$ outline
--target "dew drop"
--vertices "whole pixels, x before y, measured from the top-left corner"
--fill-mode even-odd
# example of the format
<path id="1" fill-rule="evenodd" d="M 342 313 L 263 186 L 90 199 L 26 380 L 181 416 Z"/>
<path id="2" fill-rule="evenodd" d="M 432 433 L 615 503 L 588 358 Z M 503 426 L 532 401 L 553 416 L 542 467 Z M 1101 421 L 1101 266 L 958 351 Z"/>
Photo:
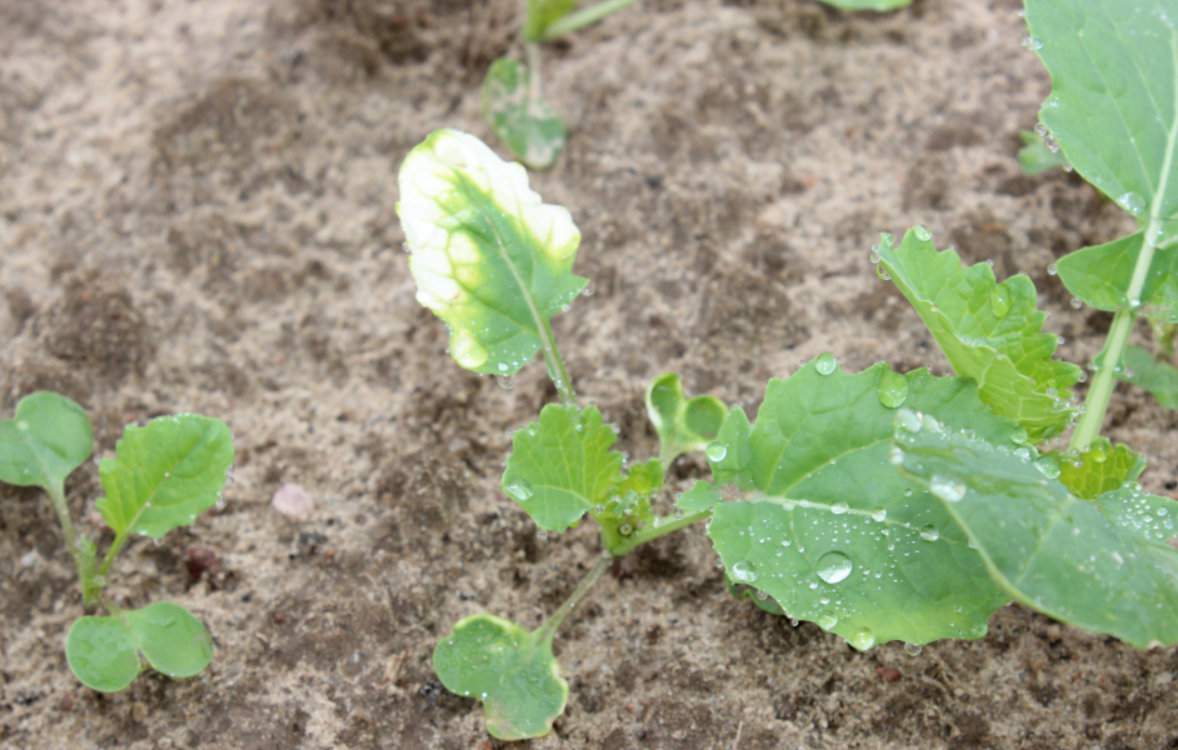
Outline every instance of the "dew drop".
<path id="1" fill-rule="evenodd" d="M 1008 314 L 1012 306 L 1009 292 L 1004 286 L 995 286 L 991 291 L 989 299 L 991 311 L 996 318 L 1002 319 Z"/>
<path id="2" fill-rule="evenodd" d="M 1042 40 L 1036 37 L 1028 35 L 1023 38 L 1022 42 L 1022 46 L 1026 49 L 1033 51 L 1039 51 L 1044 47 Z"/>
<path id="3" fill-rule="evenodd" d="M 1056 263 L 1052 263 L 1048 265 L 1046 270 L 1049 276 L 1056 276 L 1058 273 L 1058 269 Z"/>
<path id="4" fill-rule="evenodd" d="M 722 443 L 713 443 L 707 447 L 705 452 L 708 460 L 714 463 L 718 463 L 724 460 L 727 455 L 727 446 Z"/>
<path id="5" fill-rule="evenodd" d="M 904 451 L 898 446 L 892 446 L 889 450 L 888 459 L 889 463 L 895 466 L 900 466 L 903 464 L 905 456 Z"/>
<path id="6" fill-rule="evenodd" d="M 1049 479 L 1057 479 L 1060 475 L 1060 468 L 1058 462 L 1053 458 L 1049 456 L 1043 456 L 1034 462 L 1035 466 L 1043 476 Z"/>
<path id="7" fill-rule="evenodd" d="M 918 656 L 922 653 L 922 648 L 919 644 L 903 643 L 903 648 L 906 654 L 913 657 Z"/>
<path id="8" fill-rule="evenodd" d="M 946 502 L 954 503 L 958 502 L 964 498 L 966 491 L 964 483 L 954 479 L 945 477 L 938 475 L 933 475 L 931 479 L 929 488 L 931 493 Z"/>
<path id="9" fill-rule="evenodd" d="M 533 496 L 533 492 L 532 488 L 528 482 L 522 479 L 518 479 L 508 484 L 506 488 L 507 493 L 517 501 L 524 502 L 528 500 Z"/>
<path id="10" fill-rule="evenodd" d="M 837 551 L 830 551 L 819 559 L 816 571 L 818 577 L 828 584 L 837 584 L 847 579 L 853 571 L 853 563 L 844 553 Z"/>
<path id="11" fill-rule="evenodd" d="M 908 432 L 915 433 L 920 432 L 922 425 L 922 418 L 918 413 L 906 408 L 902 408 L 897 411 L 895 421 L 898 426 Z"/>
<path id="12" fill-rule="evenodd" d="M 887 517 L 887 509 L 880 509 L 871 513 L 872 520 L 878 523 L 881 523 L 885 521 Z"/>
<path id="13" fill-rule="evenodd" d="M 920 536 L 924 541 L 934 542 L 938 540 L 940 536 L 937 528 L 931 525 L 923 528 L 920 532 Z"/>
<path id="14" fill-rule="evenodd" d="M 730 573 L 732 578 L 741 583 L 754 583 L 758 578 L 758 574 L 755 567 L 752 563 L 745 561 L 738 561 L 731 566 Z"/>
<path id="15" fill-rule="evenodd" d="M 1011 432 L 1009 438 L 1011 442 L 1017 445 L 1023 446 L 1029 444 L 1029 436 L 1026 430 L 1020 427 Z"/>
<path id="16" fill-rule="evenodd" d="M 830 506 L 831 513 L 835 515 L 842 515 L 848 512 L 849 508 L 848 504 L 844 502 L 837 502 Z"/>
<path id="17" fill-rule="evenodd" d="M 918 240 L 922 242 L 927 242 L 931 240 L 932 236 L 929 230 L 922 225 L 918 225 L 913 228 L 913 233 Z"/>
<path id="18" fill-rule="evenodd" d="M 867 628 L 859 628 L 852 636 L 849 642 L 856 649 L 860 651 L 866 651 L 872 648 L 875 644 L 876 640 L 872 631 Z"/>
<path id="19" fill-rule="evenodd" d="M 829 631 L 838 625 L 838 619 L 836 616 L 829 614 L 824 614 L 817 618 L 816 623 L 825 630 Z"/>
<path id="20" fill-rule="evenodd" d="M 833 354 L 828 352 L 820 355 L 815 361 L 815 368 L 818 373 L 825 376 L 831 375 L 837 368 L 837 360 Z"/>
<path id="21" fill-rule="evenodd" d="M 884 408 L 896 409 L 903 405 L 908 395 L 909 387 L 907 378 L 903 375 L 889 369 L 882 375 L 878 389 L 878 397 L 881 404 Z"/>
<path id="22" fill-rule="evenodd" d="M 502 377 L 495 377 L 496 384 L 501 390 L 509 392 L 513 389 L 514 385 L 513 381 L 511 377 Z"/>
<path id="23" fill-rule="evenodd" d="M 1119 206 L 1134 216 L 1139 216 L 1145 211 L 1145 202 L 1140 194 L 1133 192 L 1125 192 L 1116 201 Z"/>

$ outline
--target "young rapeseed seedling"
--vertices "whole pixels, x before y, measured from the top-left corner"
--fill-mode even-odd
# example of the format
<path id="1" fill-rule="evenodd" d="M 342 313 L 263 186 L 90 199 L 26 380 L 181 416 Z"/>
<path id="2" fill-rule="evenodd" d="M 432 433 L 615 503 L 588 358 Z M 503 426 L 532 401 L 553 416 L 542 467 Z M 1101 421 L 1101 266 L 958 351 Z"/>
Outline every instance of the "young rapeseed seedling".
<path id="1" fill-rule="evenodd" d="M 232 438 L 224 422 L 191 414 L 158 418 L 143 426 L 128 426 L 117 445 L 115 457 L 103 459 L 98 469 L 105 496 L 96 501 L 97 509 L 116 536 L 99 564 L 95 543 L 75 531 L 64 492 L 65 478 L 92 455 L 92 430 L 85 412 L 75 402 L 52 392 L 36 392 L 19 401 L 13 419 L 0 421 L 0 481 L 11 485 L 42 488 L 51 500 L 77 571 L 85 608 L 103 607 L 108 615 L 84 615 L 73 622 L 66 640 L 67 663 L 81 682 L 97 691 L 114 692 L 128 687 L 141 671 L 143 659 L 158 671 L 178 679 L 198 674 L 212 661 L 213 645 L 205 626 L 182 606 L 161 601 L 136 610 L 123 610 L 102 596 L 113 562 L 133 533 L 159 539 L 173 529 L 188 524 L 218 501 L 233 458 Z"/>
<path id="2" fill-rule="evenodd" d="M 754 420 L 710 397 L 688 398 L 672 373 L 654 380 L 645 400 L 661 444 L 658 458 L 629 465 L 613 448 L 616 436 L 595 407 L 578 402 L 550 323 L 586 285 L 571 271 L 580 236 L 566 209 L 542 203 L 520 165 L 504 163 L 475 137 L 452 130 L 437 130 L 409 154 L 400 172 L 400 212 L 420 300 L 450 326 L 450 352 L 461 367 L 507 377 L 541 351 L 560 398 L 515 435 L 501 487 L 545 531 L 562 532 L 589 516 L 599 525 L 604 553 L 558 611 L 533 631 L 486 613 L 464 618 L 435 646 L 434 667 L 446 688 L 484 703 L 489 733 L 504 740 L 546 735 L 569 693 L 551 649 L 555 632 L 613 559 L 664 535 L 704 520 L 733 592 L 772 612 L 812 621 L 862 651 L 893 640 L 920 645 L 941 638 L 983 638 L 991 614 L 1013 600 L 1075 626 L 1142 646 L 1178 644 L 1178 504 L 1140 489 L 1141 456 L 1099 435 L 1133 323 L 1141 315 L 1178 321 L 1178 270 L 1173 267 L 1178 235 L 1178 11 L 1157 0 L 1027 0 L 1033 44 L 1053 76 L 1053 91 L 1041 114 L 1069 165 L 1139 219 L 1140 230 L 1130 236 L 1062 259 L 1059 272 L 1075 296 L 1116 316 L 1083 409 L 1070 401 L 1082 368 L 1054 359 L 1058 338 L 1044 330 L 1033 283 L 1022 274 L 998 283 L 989 263 L 966 267 L 953 250 L 938 250 L 924 227 L 910 229 L 898 244 L 886 234 L 871 256 L 881 277 L 893 280 L 935 338 L 957 376 L 895 372 L 884 362 L 857 373 L 842 372 L 832 354 L 823 354 L 785 379 L 771 379 Z M 676 513 L 659 516 L 652 506 L 668 466 L 683 452 L 702 451 L 713 476 L 676 497 Z M 1073 428 L 1067 450 L 1051 450 L 1047 442 Z"/>

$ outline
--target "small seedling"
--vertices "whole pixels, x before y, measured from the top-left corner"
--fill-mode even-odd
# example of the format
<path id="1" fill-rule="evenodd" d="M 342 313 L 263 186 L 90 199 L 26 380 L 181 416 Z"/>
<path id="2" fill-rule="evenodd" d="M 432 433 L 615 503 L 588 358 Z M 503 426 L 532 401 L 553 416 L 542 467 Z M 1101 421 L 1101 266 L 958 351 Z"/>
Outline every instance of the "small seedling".
<path id="1" fill-rule="evenodd" d="M 51 501 L 76 568 L 85 609 L 103 608 L 106 615 L 84 615 L 73 622 L 66 640 L 66 656 L 71 669 L 84 685 L 102 692 L 116 692 L 129 686 L 142 670 L 144 660 L 156 670 L 173 678 L 191 677 L 203 671 L 212 659 L 213 643 L 203 623 L 180 605 L 160 601 L 136 610 L 124 610 L 103 596 L 113 563 L 133 533 L 159 540 L 172 529 L 192 523 L 197 515 L 217 504 L 233 458 L 232 438 L 224 422 L 195 415 L 161 417 L 143 426 L 128 426 L 117 445 L 115 456 L 101 460 L 98 471 L 105 496 L 96 501 L 97 510 L 115 535 L 100 563 L 95 543 L 75 530 L 65 495 L 65 479 L 92 455 L 92 429 L 81 406 L 53 392 L 36 392 L 20 400 L 13 419 L 0 421 L 0 481 L 11 485 L 43 488 Z"/>
<path id="2" fill-rule="evenodd" d="M 1172 324 L 1176 318 L 1178 212 L 1178 13 L 1149 0 L 1027 0 L 1033 44 L 1053 77 L 1053 91 L 1041 114 L 1069 165 L 1138 219 L 1141 231 L 1111 243 L 1078 251 L 1060 262 L 1058 271 L 1076 298 L 1116 315 L 1083 408 L 1077 409 L 1071 393 L 1086 371 L 1055 358 L 1058 337 L 1045 331 L 1032 280 L 1020 274 L 999 283 L 989 262 L 966 267 L 954 250 L 938 250 L 929 231 L 915 226 L 898 243 L 886 234 L 870 254 L 880 277 L 894 282 L 927 327 L 957 375 L 895 371 L 884 362 L 857 373 L 843 371 L 829 352 L 768 385 L 754 419 L 710 397 L 689 398 L 674 374 L 655 379 L 645 403 L 661 445 L 658 457 L 629 464 L 613 447 L 617 437 L 597 408 L 578 400 L 550 323 L 586 286 L 572 269 L 581 236 L 566 209 L 545 203 L 530 189 L 524 167 L 503 162 L 475 137 L 452 130 L 437 130 L 407 156 L 401 168 L 399 209 L 420 301 L 448 325 L 452 358 L 467 370 L 509 378 L 540 351 L 559 398 L 514 434 L 501 488 L 547 533 L 561 533 L 590 517 L 600 529 L 603 554 L 554 614 L 533 630 L 484 612 L 463 619 L 435 645 L 434 668 L 447 689 L 483 702 L 490 734 L 506 740 L 546 735 L 569 694 L 551 647 L 556 631 L 613 559 L 672 532 L 702 521 L 723 565 L 730 590 L 772 612 L 815 623 L 862 651 L 893 640 L 918 645 L 945 638 L 981 639 L 993 612 L 1014 601 L 1069 624 L 1141 647 L 1178 645 L 1178 504 L 1140 488 L 1143 458 L 1100 434 L 1134 322 L 1143 315 Z M 683 452 L 701 452 L 712 475 L 685 488 L 665 485 L 666 468 Z M 674 495 L 674 510 L 659 512 L 667 493 Z M 1054 442 L 1071 429 L 1066 448 Z"/>
<path id="3" fill-rule="evenodd" d="M 531 169 L 546 169 L 556 161 L 567 140 L 567 127 L 560 115 L 543 99 L 542 45 L 591 25 L 632 4 L 636 0 L 604 0 L 578 9 L 579 0 L 526 0 L 521 36 L 526 63 L 508 55 L 495 60 L 488 70 L 481 90 L 481 106 L 484 118 L 497 138 L 504 143 L 516 158 Z M 827 4 L 845 10 L 865 10 L 888 11 L 909 5 L 912 0 L 821 0 Z"/>

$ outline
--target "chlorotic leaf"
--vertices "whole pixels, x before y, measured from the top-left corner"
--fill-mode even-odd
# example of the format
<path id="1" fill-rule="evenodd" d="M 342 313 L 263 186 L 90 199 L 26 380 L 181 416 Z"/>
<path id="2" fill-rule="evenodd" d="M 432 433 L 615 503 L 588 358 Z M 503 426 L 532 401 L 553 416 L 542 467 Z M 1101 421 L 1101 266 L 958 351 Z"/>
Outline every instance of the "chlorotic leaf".
<path id="1" fill-rule="evenodd" d="M 542 41 L 548 28 L 574 10 L 577 4 L 577 0 L 526 0 L 527 15 L 523 31 L 524 38 L 531 42 Z"/>
<path id="2" fill-rule="evenodd" d="M 69 474 L 89 458 L 92 448 L 92 433 L 90 423 L 83 409 L 72 400 L 51 392 L 36 392 L 21 399 L 17 405 L 13 420 L 0 420 L 0 481 L 15 486 L 37 486 L 49 491 L 59 491 Z"/>
<path id="3" fill-rule="evenodd" d="M 1030 47 L 1036 50 L 1052 79 L 1052 92 L 1041 109 L 1040 118 L 1060 146 L 1066 159 L 1081 175 L 1145 225 L 1152 213 L 1158 221 L 1156 243 L 1164 244 L 1178 236 L 1178 11 L 1170 0 L 1026 0 Z"/>
<path id="4" fill-rule="evenodd" d="M 562 677 L 549 640 L 544 640 L 510 621 L 483 613 L 463 619 L 456 624 L 451 633 L 437 643 L 433 653 L 433 667 L 443 685 L 456 694 L 480 700 L 484 705 L 487 729 L 492 736 L 502 740 L 514 740 L 544 736 L 551 731 L 553 721 L 563 712 L 568 696 L 568 685 Z"/>
<path id="5" fill-rule="evenodd" d="M 881 264 L 921 317 L 958 375 L 976 380 L 982 401 L 998 415 L 1018 422 L 1036 444 L 1057 434 L 1069 425 L 1073 410 L 1069 404 L 1072 386 L 1078 381 L 1082 371 L 1074 365 L 1053 359 L 1058 338 L 1041 330 L 1045 315 L 1037 309 L 1035 287 L 1028 277 L 1020 274 L 997 284 L 989 262 L 965 267 L 954 250 L 937 251 L 927 230 L 918 227 L 906 233 L 899 248 L 885 235 L 878 248 Z"/>
<path id="6" fill-rule="evenodd" d="M 615 432 L 604 424 L 600 413 L 595 407 L 579 408 L 549 403 L 543 408 L 539 420 L 514 433 L 512 450 L 501 482 L 505 493 L 520 504 L 536 524 L 547 531 L 560 532 L 577 523 L 585 513 L 604 502 L 622 479 L 622 455 L 611 449 L 616 440 Z"/>
<path id="7" fill-rule="evenodd" d="M 1093 501 L 1079 499 L 1054 477 L 1057 470 L 1036 457 L 980 435 L 972 435 L 924 416 L 910 414 L 908 419 L 897 419 L 896 458 L 906 472 L 928 486 L 983 558 L 995 581 L 1017 600 L 1063 622 L 1095 632 L 1109 634 L 1140 647 L 1178 644 L 1178 551 L 1167 543 L 1178 536 L 1178 503 L 1144 493 L 1133 484 L 1101 495 Z"/>
<path id="8" fill-rule="evenodd" d="M 820 0 L 826 4 L 844 10 L 854 11 L 867 10 L 882 12 L 893 10 L 909 6 L 913 0 Z"/>
<path id="9" fill-rule="evenodd" d="M 141 671 L 141 656 L 157 671 L 174 678 L 192 677 L 203 671 L 211 661 L 213 653 L 212 640 L 204 624 L 181 606 L 160 601 L 138 610 L 131 610 L 108 616 L 84 616 L 75 621 L 68 634 L 66 647 L 67 659 L 71 669 L 83 684 L 101 692 L 117 692 L 129 686 Z"/>
<path id="10" fill-rule="evenodd" d="M 668 462 L 682 453 L 703 450 L 716 438 L 728 411 L 723 402 L 713 396 L 698 396 L 689 399 L 685 396 L 679 376 L 673 373 L 666 373 L 656 378 L 647 389 L 646 404 L 647 414 L 660 439 L 662 457 Z"/>
<path id="11" fill-rule="evenodd" d="M 1104 244 L 1082 248 L 1063 257 L 1057 263 L 1059 277 L 1071 293 L 1090 307 L 1111 312 L 1115 312 L 1128 305 L 1127 292 L 1144 239 L 1144 232 L 1138 232 Z M 1149 313 L 1151 307 L 1159 310 L 1162 318 L 1178 319 L 1178 310 L 1173 303 L 1178 294 L 1178 252 L 1165 251 L 1154 256 L 1139 299 Z"/>
<path id="12" fill-rule="evenodd" d="M 505 376 L 514 374 L 544 345 L 552 345 L 551 319 L 582 291 L 587 281 L 570 272 L 581 237 L 566 208 L 541 203 L 540 197 L 528 188 L 527 174 L 520 165 L 504 162 L 475 137 L 455 130 L 437 130 L 411 151 L 401 166 L 398 211 L 411 253 L 410 268 L 418 287 L 417 299 L 446 323 L 451 332 L 450 351 L 458 365 L 477 372 Z"/>
<path id="13" fill-rule="evenodd" d="M 1048 454 L 1047 460 L 1055 460 L 1059 468 L 1059 481 L 1071 492 L 1082 499 L 1094 499 L 1107 492 L 1118 489 L 1126 484 L 1137 480 L 1145 469 L 1145 460 L 1124 444 L 1113 445 L 1107 438 L 1099 437 L 1085 451 L 1078 453 Z"/>
<path id="14" fill-rule="evenodd" d="M 158 418 L 141 427 L 128 426 L 116 447 L 116 455 L 100 462 L 99 473 L 105 496 L 98 500 L 97 506 L 105 521 L 117 534 L 136 533 L 159 539 L 174 528 L 191 523 L 197 515 L 214 506 L 220 498 L 235 453 L 229 428 L 222 421 L 197 415 L 186 414 Z"/>
<path id="15" fill-rule="evenodd" d="M 880 364 L 858 374 L 847 374 L 825 364 L 820 370 L 811 362 L 787 380 L 771 380 L 751 430 L 746 432 L 749 460 L 743 466 L 743 499 L 715 504 L 708 532 L 731 580 L 770 596 L 791 617 L 812 621 L 863 649 L 895 639 L 919 644 L 942 638 L 978 638 L 985 634 L 988 616 L 1007 601 L 1006 594 L 993 585 L 981 560 L 941 506 L 924 487 L 902 476 L 889 462 L 894 417 L 901 406 L 928 410 L 994 439 L 1010 441 L 1020 435 L 1018 427 L 993 416 L 978 399 L 974 384 L 964 379 L 934 377 L 922 370 L 903 375 L 907 389 L 901 404 L 892 397 L 896 384 L 887 365 Z"/>
<path id="16" fill-rule="evenodd" d="M 1128 382 L 1147 391 L 1164 407 L 1170 409 L 1178 409 L 1178 369 L 1169 363 L 1155 358 L 1149 351 L 1141 347 L 1131 346 L 1126 348 L 1122 361 L 1121 377 Z"/>
<path id="17" fill-rule="evenodd" d="M 1034 176 L 1048 171 L 1066 166 L 1066 161 L 1059 153 L 1058 149 L 1053 151 L 1038 133 L 1031 131 L 1020 131 L 1019 137 L 1023 145 L 1018 152 L 1017 157 L 1021 168 L 1025 174 Z"/>
<path id="18" fill-rule="evenodd" d="M 534 97 L 531 92 L 531 73 L 525 64 L 510 58 L 499 58 L 489 68 L 482 87 L 481 104 L 484 117 L 497 137 L 528 167 L 534 169 L 546 169 L 554 163 L 563 149 L 567 139 L 567 130 L 564 121 L 547 103 Z"/>

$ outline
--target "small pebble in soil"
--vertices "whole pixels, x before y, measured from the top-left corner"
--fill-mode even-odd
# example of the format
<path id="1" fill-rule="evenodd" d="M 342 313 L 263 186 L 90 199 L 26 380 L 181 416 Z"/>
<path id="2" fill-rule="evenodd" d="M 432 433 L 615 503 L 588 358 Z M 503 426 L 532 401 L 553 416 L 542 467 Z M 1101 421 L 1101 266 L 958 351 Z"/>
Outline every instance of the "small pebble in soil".
<path id="1" fill-rule="evenodd" d="M 314 510 L 314 500 L 299 484 L 288 483 L 281 486 L 275 493 L 272 500 L 272 507 L 280 513 L 296 520 L 302 520 L 308 518 Z"/>

